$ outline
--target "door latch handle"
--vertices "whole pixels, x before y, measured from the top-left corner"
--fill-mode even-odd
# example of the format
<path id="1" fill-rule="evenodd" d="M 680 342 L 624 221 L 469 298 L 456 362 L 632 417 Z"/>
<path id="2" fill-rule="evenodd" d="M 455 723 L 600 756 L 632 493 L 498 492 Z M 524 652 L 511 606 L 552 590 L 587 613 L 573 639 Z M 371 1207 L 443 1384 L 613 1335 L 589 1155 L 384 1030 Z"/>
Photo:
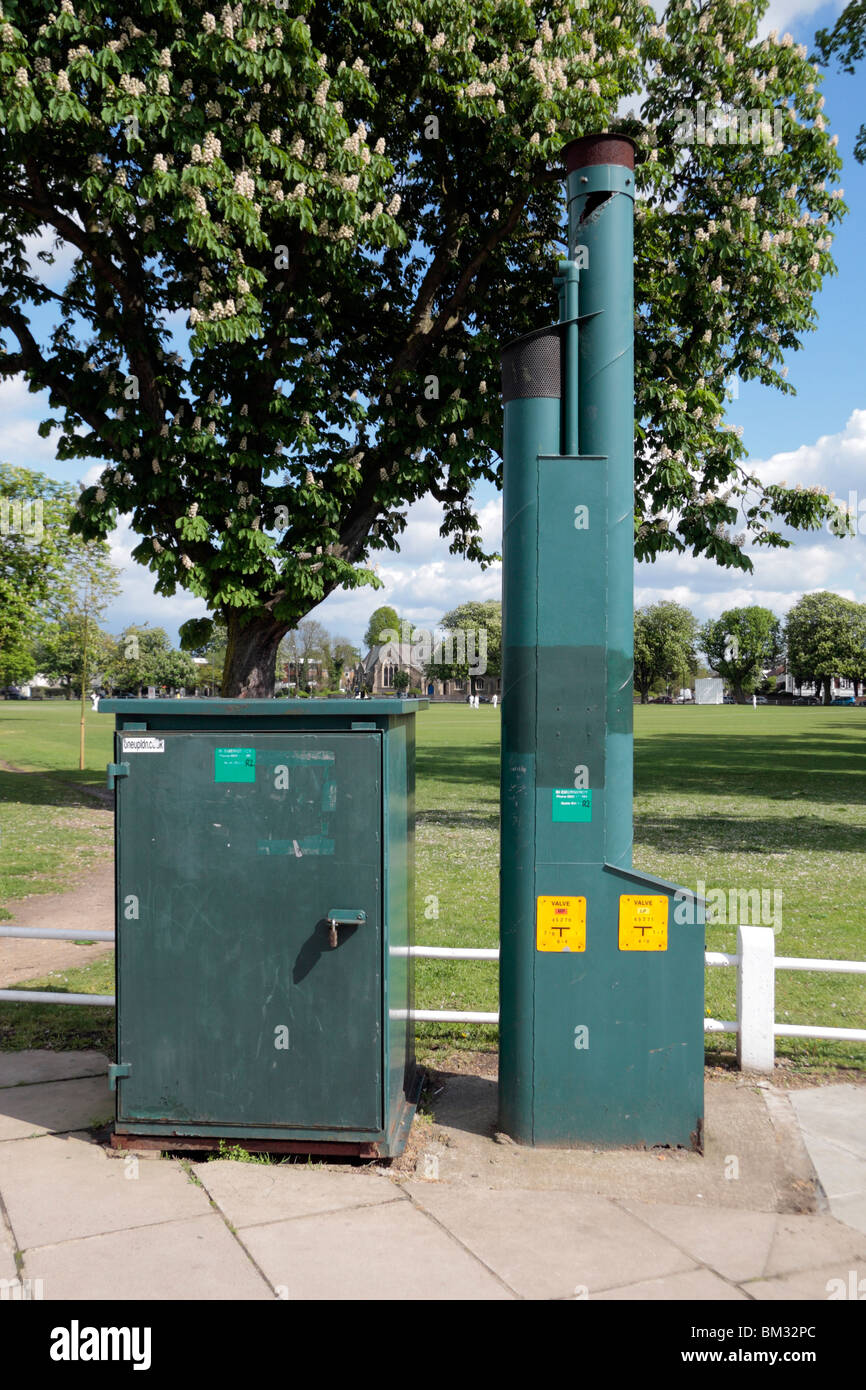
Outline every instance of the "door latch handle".
<path id="1" fill-rule="evenodd" d="M 338 927 L 342 925 L 360 925 L 366 921 L 366 912 L 359 909 L 330 909 L 327 917 L 329 932 L 329 945 L 334 949 L 338 944 Z"/>

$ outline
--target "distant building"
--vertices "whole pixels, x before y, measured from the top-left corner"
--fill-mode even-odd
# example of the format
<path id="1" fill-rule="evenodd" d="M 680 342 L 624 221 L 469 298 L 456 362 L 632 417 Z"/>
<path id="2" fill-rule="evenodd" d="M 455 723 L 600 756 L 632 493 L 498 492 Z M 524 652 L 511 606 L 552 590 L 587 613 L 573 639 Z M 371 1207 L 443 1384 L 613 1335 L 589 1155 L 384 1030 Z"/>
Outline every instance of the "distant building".
<path id="1" fill-rule="evenodd" d="M 397 641 L 390 641 L 373 647 L 353 673 L 354 689 L 369 688 L 373 696 L 391 695 L 397 690 L 393 680 L 399 670 L 405 671 L 409 677 L 409 689 L 418 690 L 425 696 L 432 699 L 458 703 L 466 700 L 471 694 L 490 700 L 494 694 L 501 696 L 501 680 L 500 676 L 471 674 L 463 678 L 427 679 L 422 666 L 417 662 L 415 649 Z"/>

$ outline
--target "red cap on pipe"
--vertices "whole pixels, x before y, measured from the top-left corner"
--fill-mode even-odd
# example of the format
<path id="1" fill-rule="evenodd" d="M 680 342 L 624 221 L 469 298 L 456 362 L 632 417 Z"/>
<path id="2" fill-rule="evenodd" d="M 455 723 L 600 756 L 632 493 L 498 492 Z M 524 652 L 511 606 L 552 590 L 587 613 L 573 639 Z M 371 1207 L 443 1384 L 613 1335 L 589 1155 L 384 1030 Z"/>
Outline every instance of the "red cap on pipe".
<path id="1" fill-rule="evenodd" d="M 594 165 L 608 164 L 617 165 L 633 170 L 635 166 L 635 143 L 630 137 L 618 134 L 603 133 L 583 136 L 571 141 L 564 149 L 566 172 L 569 174 L 578 169 Z"/>

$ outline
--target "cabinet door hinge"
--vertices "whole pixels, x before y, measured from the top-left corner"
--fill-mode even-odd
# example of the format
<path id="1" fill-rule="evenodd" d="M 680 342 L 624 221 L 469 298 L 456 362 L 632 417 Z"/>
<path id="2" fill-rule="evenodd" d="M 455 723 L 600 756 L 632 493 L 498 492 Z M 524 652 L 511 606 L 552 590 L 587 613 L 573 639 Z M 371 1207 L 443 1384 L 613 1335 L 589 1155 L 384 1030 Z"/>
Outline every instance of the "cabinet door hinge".
<path id="1" fill-rule="evenodd" d="M 110 1090 L 115 1091 L 117 1088 L 117 1079 L 128 1077 L 131 1073 L 131 1064 L 127 1063 L 111 1063 L 108 1070 Z"/>
<path id="2" fill-rule="evenodd" d="M 107 786 L 109 790 L 114 790 L 116 779 L 129 775 L 130 769 L 130 764 L 124 761 L 119 763 L 109 763 L 107 766 Z"/>

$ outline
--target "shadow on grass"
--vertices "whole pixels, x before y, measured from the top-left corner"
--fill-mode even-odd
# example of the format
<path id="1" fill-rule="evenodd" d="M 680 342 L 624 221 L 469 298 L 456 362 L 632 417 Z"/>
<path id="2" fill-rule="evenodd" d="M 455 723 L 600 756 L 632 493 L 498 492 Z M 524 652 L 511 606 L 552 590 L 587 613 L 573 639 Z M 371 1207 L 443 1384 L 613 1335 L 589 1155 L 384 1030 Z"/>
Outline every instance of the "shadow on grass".
<path id="1" fill-rule="evenodd" d="M 765 856 L 769 852 L 793 852 L 826 851 L 833 852 L 862 851 L 864 842 L 863 826 L 844 826 L 812 816 L 781 816 L 777 818 L 732 818 L 710 814 L 696 817 L 658 817 L 646 814 L 635 814 L 635 843 L 671 853 L 721 852 L 725 854 L 752 853 Z"/>
<path id="2" fill-rule="evenodd" d="M 50 772 L 11 772 L 0 769 L 0 802 L 15 802 L 28 805 L 48 805 L 69 808 L 92 808 L 98 804 L 113 806 L 113 795 L 104 785 L 100 787 L 94 774 L 93 785 L 82 786 L 82 782 L 87 780 L 88 773 Z"/>
<path id="3" fill-rule="evenodd" d="M 859 775 L 866 771 L 866 743 L 854 742 L 865 731 L 859 727 L 844 730 L 844 738 L 835 739 L 818 735 L 793 738 L 720 737 L 665 737 L 663 753 L 657 737 L 635 738 L 635 769 L 637 790 L 682 790 L 777 796 L 783 800 L 798 792 L 815 802 L 845 802 L 860 804 L 866 802 L 866 781 Z"/>
<path id="4" fill-rule="evenodd" d="M 499 745 L 495 744 L 473 748 L 442 747 L 436 748 L 418 748 L 416 755 L 416 774 L 419 779 L 450 782 L 459 784 L 488 785 L 497 793 L 499 780 Z"/>
<path id="5" fill-rule="evenodd" d="M 60 1051 L 99 1050 L 113 1058 L 115 1054 L 115 1009 L 102 1006 L 77 1006 L 57 1004 L 31 1004 L 24 1002 L 0 1002 L 0 1051 L 13 1052 L 34 1049 Z M 39 983 L 41 988 L 60 994 L 69 992 Z"/>
<path id="6" fill-rule="evenodd" d="M 473 812 L 438 808 L 433 810 L 416 812 L 416 828 L 420 830 L 427 827 L 498 831 L 500 822 L 499 810 Z"/>

